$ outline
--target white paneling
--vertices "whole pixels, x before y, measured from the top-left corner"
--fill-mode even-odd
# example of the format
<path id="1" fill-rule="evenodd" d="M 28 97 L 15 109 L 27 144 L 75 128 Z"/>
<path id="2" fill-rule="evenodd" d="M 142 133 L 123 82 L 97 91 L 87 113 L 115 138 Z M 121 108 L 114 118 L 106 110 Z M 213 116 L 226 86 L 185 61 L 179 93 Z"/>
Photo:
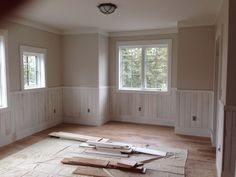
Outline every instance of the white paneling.
<path id="1" fill-rule="evenodd" d="M 63 105 L 64 121 L 68 123 L 77 123 L 89 125 L 100 125 L 104 123 L 108 120 L 109 106 L 108 107 L 109 101 L 109 93 L 108 95 L 109 89 L 105 87 L 100 88 L 92 87 L 64 87 L 63 90 Z M 89 108 L 90 112 L 88 110 Z"/>
<path id="2" fill-rule="evenodd" d="M 112 120 L 119 121 L 131 122 L 140 123 L 150 124 L 167 125 L 174 126 L 176 119 L 176 89 L 171 89 L 170 94 L 158 94 L 154 92 L 119 92 L 114 86 L 110 90 L 110 115 Z M 138 108 L 141 107 L 141 110 Z"/>
<path id="3" fill-rule="evenodd" d="M 217 149 L 216 154 L 216 162 L 217 172 L 218 176 L 221 176 L 222 170 L 222 162 L 223 154 L 224 148 L 223 150 L 224 130 L 224 107 L 225 107 L 222 101 L 219 100 L 218 103 L 218 110 L 217 115 L 218 113 L 217 127 L 216 138 L 217 136 L 216 145 Z"/>
<path id="4" fill-rule="evenodd" d="M 175 131 L 177 134 L 181 134 L 199 136 L 203 136 L 210 137 L 210 133 L 212 128 L 211 126 L 211 122 L 213 118 L 213 92 L 209 91 L 196 91 L 178 90 L 177 93 L 177 103 L 176 107 L 178 114 L 175 116 L 178 116 Z M 193 121 L 192 119 L 193 115 L 197 117 L 196 121 Z"/>
<path id="5" fill-rule="evenodd" d="M 62 122 L 62 88 L 51 88 L 49 89 L 43 89 L 30 91 L 18 92 L 11 92 L 9 98 L 9 107 L 0 111 L 0 146 L 10 143 L 39 131 L 50 127 Z"/>
<path id="6" fill-rule="evenodd" d="M 109 87 L 101 87 L 103 88 L 99 88 L 99 113 L 101 121 L 102 124 L 108 121 L 109 119 Z"/>

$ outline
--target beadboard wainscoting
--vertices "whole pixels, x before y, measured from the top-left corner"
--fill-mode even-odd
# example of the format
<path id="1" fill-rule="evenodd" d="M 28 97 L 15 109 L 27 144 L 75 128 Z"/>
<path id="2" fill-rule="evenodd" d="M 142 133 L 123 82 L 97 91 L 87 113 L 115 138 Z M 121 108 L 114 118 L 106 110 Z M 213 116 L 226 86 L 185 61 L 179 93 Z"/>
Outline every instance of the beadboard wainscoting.
<path id="1" fill-rule="evenodd" d="M 146 92 L 118 91 L 116 87 L 111 87 L 110 92 L 110 115 L 112 120 L 119 121 L 150 124 L 162 125 L 175 126 L 176 116 L 176 89 L 171 89 L 170 93 L 163 93 L 163 94 L 152 92 Z"/>
<path id="2" fill-rule="evenodd" d="M 177 119 L 175 129 L 175 133 L 180 134 L 198 136 L 211 137 L 211 135 L 213 128 L 212 120 L 213 118 L 213 99 L 214 95 L 213 91 L 202 91 L 182 90 L 178 90 L 177 93 L 177 113 L 176 117 Z"/>
<path id="3" fill-rule="evenodd" d="M 235 177 L 236 165 L 236 107 L 230 106 L 226 106 L 225 109 L 225 120 L 224 118 L 225 123 L 224 130 L 225 128 L 224 139 L 224 151 L 223 157 L 224 161 L 222 169 L 222 176 L 225 177 Z"/>
<path id="4" fill-rule="evenodd" d="M 96 87 L 64 87 L 63 90 L 63 106 L 64 122 L 69 123 L 76 123 L 88 125 L 94 125 L 96 126 L 104 124 L 108 120 L 109 108 L 108 103 L 109 105 L 109 88 L 107 87 L 98 88 Z"/>
<path id="5" fill-rule="evenodd" d="M 216 143 L 216 150 L 217 148 L 216 155 L 216 162 L 217 172 L 218 176 L 221 176 L 222 172 L 222 165 L 223 153 L 224 133 L 224 110 L 225 106 L 223 102 L 220 100 L 218 100 L 218 107 L 217 116 L 218 114 L 217 123 L 217 132 L 216 138 L 217 136 Z"/>
<path id="6" fill-rule="evenodd" d="M 46 89 L 39 89 L 28 91 L 10 92 L 8 97 L 9 107 L 5 109 L 0 110 L 0 146 L 10 143 L 40 131 L 56 125 L 62 123 L 62 88 L 48 88 Z"/>

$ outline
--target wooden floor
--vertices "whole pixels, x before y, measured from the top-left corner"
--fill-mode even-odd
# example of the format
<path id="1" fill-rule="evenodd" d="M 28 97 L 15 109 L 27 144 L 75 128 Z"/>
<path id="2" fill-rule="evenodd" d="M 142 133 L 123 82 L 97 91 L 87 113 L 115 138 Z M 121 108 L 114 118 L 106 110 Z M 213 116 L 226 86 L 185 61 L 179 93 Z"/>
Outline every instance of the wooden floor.
<path id="1" fill-rule="evenodd" d="M 148 125 L 131 124 L 127 123 L 110 122 L 100 127 L 83 126 L 70 124 L 63 124 L 44 131 L 40 132 L 9 145 L 4 147 L 0 148 L 0 159 L 1 159 L 37 142 L 47 137 L 47 134 L 53 131 L 61 131 L 78 132 L 82 134 L 91 135 L 109 138 L 113 140 L 126 142 L 133 143 L 140 143 L 147 144 L 164 147 L 170 147 L 188 149 L 188 158 L 186 167 L 186 171 L 187 177 L 216 177 L 215 158 L 215 148 L 211 147 L 211 143 L 209 138 L 203 138 L 187 136 L 182 136 L 174 134 L 174 128 Z"/>

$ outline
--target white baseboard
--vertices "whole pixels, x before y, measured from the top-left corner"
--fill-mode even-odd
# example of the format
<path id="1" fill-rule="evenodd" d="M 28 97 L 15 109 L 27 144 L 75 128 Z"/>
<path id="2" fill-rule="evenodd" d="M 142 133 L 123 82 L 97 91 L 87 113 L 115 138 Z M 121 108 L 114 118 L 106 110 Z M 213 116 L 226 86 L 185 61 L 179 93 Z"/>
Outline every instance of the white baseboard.
<path id="1" fill-rule="evenodd" d="M 16 132 L 16 137 L 15 137 L 16 139 L 14 140 L 19 140 L 26 137 L 38 132 L 42 131 L 55 126 L 61 124 L 63 122 L 62 119 L 60 119 L 55 121 L 44 123 L 42 124 L 37 127 L 29 127 L 31 128 L 21 130 Z"/>
<path id="2" fill-rule="evenodd" d="M 9 144 L 15 141 L 15 139 L 14 135 L 11 134 L 7 136 L 0 136 L 0 147 L 4 146 L 5 145 Z"/>
<path id="3" fill-rule="evenodd" d="M 65 118 L 64 116 L 63 123 L 81 124 L 82 125 L 96 126 L 100 126 L 104 124 L 105 122 L 103 123 L 98 117 L 94 118 L 86 118 L 70 117 L 66 116 Z"/>
<path id="4" fill-rule="evenodd" d="M 13 134 L 11 134 L 7 136 L 0 136 L 0 147 L 1 147 L 8 144 L 12 143 L 16 141 L 24 138 L 33 134 L 47 129 L 53 127 L 62 123 L 62 119 L 60 117 L 60 120 L 55 121 L 47 123 L 45 123 L 41 125 L 38 127 L 31 127 L 27 129 L 24 129 L 17 131 Z"/>
<path id="5" fill-rule="evenodd" d="M 148 124 L 157 125 L 170 126 L 174 127 L 175 125 L 175 120 L 160 119 L 160 118 L 155 119 L 147 117 L 128 116 L 113 116 L 111 120 L 115 121 L 135 123 L 142 124 Z"/>
<path id="6" fill-rule="evenodd" d="M 190 128 L 192 129 L 188 128 L 184 129 L 179 127 L 175 127 L 175 132 L 176 134 L 185 135 L 195 136 L 204 137 L 209 137 L 210 139 L 211 135 L 210 130 L 208 129 L 194 129 Z"/>

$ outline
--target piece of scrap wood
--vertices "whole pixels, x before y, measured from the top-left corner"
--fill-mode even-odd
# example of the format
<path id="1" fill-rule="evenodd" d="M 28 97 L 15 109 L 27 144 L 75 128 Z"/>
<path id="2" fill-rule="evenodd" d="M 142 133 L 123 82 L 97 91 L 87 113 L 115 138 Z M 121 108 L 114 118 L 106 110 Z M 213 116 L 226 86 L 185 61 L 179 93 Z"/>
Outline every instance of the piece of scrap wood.
<path id="1" fill-rule="evenodd" d="M 133 161 L 125 159 L 120 159 L 118 162 L 119 165 L 125 165 L 129 167 L 134 167 L 138 164 L 137 163 L 136 161 Z"/>
<path id="2" fill-rule="evenodd" d="M 133 151 L 135 152 L 147 154 L 159 156 L 165 157 L 167 154 L 167 152 L 156 150 L 146 148 L 136 147 L 132 147 Z"/>
<path id="3" fill-rule="evenodd" d="M 104 138 L 102 138 L 99 142 L 107 143 L 109 140 L 110 139 Z"/>
<path id="4" fill-rule="evenodd" d="M 79 147 L 86 148 L 90 148 L 94 149 L 96 147 L 94 146 L 89 145 L 86 143 L 81 143 L 80 142 Z"/>
<path id="5" fill-rule="evenodd" d="M 95 141 L 95 142 L 100 140 L 103 138 L 97 137 L 84 135 L 72 133 L 66 132 L 53 132 L 49 134 L 49 136 L 59 138 L 71 140 L 82 141 L 82 142 L 91 141 Z"/>
<path id="6" fill-rule="evenodd" d="M 102 151 L 94 150 L 85 150 L 84 153 L 91 154 L 102 155 L 106 156 L 110 156 L 123 158 L 127 158 L 130 156 L 127 154 L 115 153 Z"/>
<path id="7" fill-rule="evenodd" d="M 91 141 L 87 141 L 88 144 L 91 145 L 98 147 L 108 148 L 119 149 L 130 149 L 131 147 L 131 145 L 130 144 L 115 142 L 101 142 Z"/>
<path id="8" fill-rule="evenodd" d="M 151 158 L 140 161 L 139 163 L 148 163 L 155 160 L 163 158 L 162 156 L 157 156 L 155 157 L 151 157 Z"/>
<path id="9" fill-rule="evenodd" d="M 128 154 L 130 154 L 134 151 L 130 148 L 131 149 L 123 149 L 109 148 L 102 147 L 94 146 L 94 148 L 100 151 L 112 152 L 121 153 Z"/>
<path id="10" fill-rule="evenodd" d="M 106 173 L 102 168 L 98 168 L 85 166 L 78 166 L 76 170 L 73 173 L 73 174 L 84 175 L 92 176 L 97 177 L 112 177 Z"/>
<path id="11" fill-rule="evenodd" d="M 144 169 L 142 164 L 142 166 L 135 167 L 131 167 L 126 165 L 118 164 L 118 161 L 112 160 L 110 161 L 109 162 L 109 163 L 107 167 L 110 168 L 118 169 L 131 172 L 140 173 L 145 173 L 146 171 L 145 167 Z"/>
<path id="12" fill-rule="evenodd" d="M 141 173 L 145 173 L 147 171 L 145 170 L 147 169 L 143 168 L 143 164 L 142 166 L 134 167 L 130 167 L 123 165 L 119 165 L 116 160 L 112 161 L 104 160 L 88 158 L 76 157 L 72 157 L 74 158 L 64 158 L 61 162 L 64 164 L 74 165 L 87 166 L 93 167 L 106 168 L 110 168 L 123 170 L 131 172 Z"/>
<path id="13" fill-rule="evenodd" d="M 74 157 L 72 158 L 64 158 L 62 161 L 63 164 L 78 165 L 84 166 L 99 167 L 108 167 L 106 166 L 110 163 L 109 162 L 108 160 L 96 159 L 89 158 L 79 157 Z"/>

